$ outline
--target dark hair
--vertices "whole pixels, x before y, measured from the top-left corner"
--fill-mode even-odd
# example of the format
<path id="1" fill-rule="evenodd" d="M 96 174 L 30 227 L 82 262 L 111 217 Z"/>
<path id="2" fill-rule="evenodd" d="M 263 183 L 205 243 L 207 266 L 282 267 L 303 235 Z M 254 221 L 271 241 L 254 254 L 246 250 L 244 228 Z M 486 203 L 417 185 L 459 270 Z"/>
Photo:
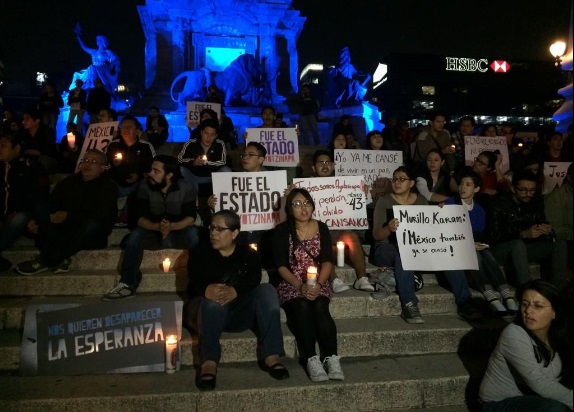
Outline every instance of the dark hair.
<path id="1" fill-rule="evenodd" d="M 371 137 L 376 136 L 374 135 L 379 135 L 382 137 L 383 137 L 382 132 L 378 130 L 371 130 L 366 136 L 367 149 L 372 149 L 371 143 L 370 141 Z M 383 140 L 384 142 L 384 139 Z"/>
<path id="2" fill-rule="evenodd" d="M 201 122 L 198 127 L 200 133 L 201 132 L 206 128 L 209 127 L 215 129 L 217 134 L 219 134 L 219 130 L 220 126 L 218 120 L 216 119 L 210 118 L 212 119 L 206 119 L 202 121 Z"/>
<path id="3" fill-rule="evenodd" d="M 28 115 L 34 120 L 41 120 L 42 118 L 42 114 L 40 110 L 35 108 L 28 108 L 23 111 L 23 115 L 27 114 Z"/>
<path id="4" fill-rule="evenodd" d="M 205 108 L 201 110 L 199 116 L 200 120 L 202 118 L 204 114 L 209 114 L 211 120 L 212 119 L 218 120 L 218 117 L 217 112 L 209 108 Z M 205 120 L 207 120 L 206 118 Z"/>
<path id="5" fill-rule="evenodd" d="M 153 105 L 151 106 L 150 106 L 148 110 L 155 110 L 159 112 L 160 110 L 158 106 Z"/>
<path id="6" fill-rule="evenodd" d="M 220 210 L 211 216 L 212 221 L 216 216 L 223 216 L 226 226 L 233 231 L 237 230 L 241 231 L 241 220 L 238 214 L 233 211 L 229 210 Z"/>
<path id="7" fill-rule="evenodd" d="M 487 167 L 492 170 L 496 167 L 495 166 L 497 158 L 496 154 L 492 151 L 484 151 L 480 153 L 479 153 L 477 157 L 481 155 L 484 155 L 487 159 L 488 164 Z"/>
<path id="8" fill-rule="evenodd" d="M 341 123 L 345 120 L 351 120 L 351 119 L 350 115 L 342 115 L 339 122 Z"/>
<path id="9" fill-rule="evenodd" d="M 118 114 L 116 110 L 111 108 L 107 108 L 109 109 L 104 109 L 108 111 L 109 115 L 114 121 L 118 120 Z"/>
<path id="10" fill-rule="evenodd" d="M 563 134 L 560 132 L 556 130 L 552 130 L 554 131 L 550 131 L 546 136 L 546 142 L 549 143 L 552 139 L 554 136 L 558 136 L 563 137 Z"/>
<path id="11" fill-rule="evenodd" d="M 409 167 L 405 166 L 400 166 L 393 171 L 393 176 L 397 173 L 402 172 L 406 174 L 409 179 L 414 180 L 414 174 L 412 170 Z"/>
<path id="12" fill-rule="evenodd" d="M 313 199 L 307 190 L 303 188 L 293 188 L 287 196 L 285 204 L 286 221 L 288 226 L 289 233 L 291 236 L 293 243 L 293 247 L 292 251 L 294 256 L 295 251 L 299 245 L 303 245 L 301 241 L 298 237 L 296 231 L 296 226 L 294 220 L 293 208 L 292 204 L 293 200 L 296 195 L 300 194 L 304 196 L 306 200 L 311 202 L 313 212 L 315 209 L 315 204 Z"/>
<path id="13" fill-rule="evenodd" d="M 445 160 L 445 156 L 442 152 L 442 151 L 437 148 L 432 148 L 427 154 L 426 158 L 428 158 L 429 154 L 434 153 L 438 154 L 442 162 L 443 161 Z M 426 162 L 426 159 L 425 160 Z"/>
<path id="14" fill-rule="evenodd" d="M 87 150 L 86 150 L 84 154 L 84 156 L 88 154 L 88 153 L 92 153 L 97 155 L 100 157 L 100 161 L 102 164 L 103 165 L 107 165 L 108 163 L 108 161 L 105 153 L 99 149 L 91 148 Z"/>
<path id="15" fill-rule="evenodd" d="M 246 148 L 249 147 L 254 147 L 257 151 L 259 155 L 265 157 L 267 153 L 267 151 L 265 147 L 260 143 L 258 142 L 252 141 L 248 143 L 247 142 Z"/>
<path id="16" fill-rule="evenodd" d="M 171 173 L 173 174 L 172 181 L 176 181 L 182 178 L 180 169 L 180 165 L 176 158 L 172 156 L 166 155 L 156 155 L 153 159 L 153 161 L 157 161 L 163 164 L 164 171 L 166 174 Z"/>
<path id="17" fill-rule="evenodd" d="M 444 117 L 446 121 L 446 116 L 443 112 L 436 110 L 435 111 L 431 112 L 429 116 L 429 120 L 432 122 L 433 121 L 439 116 Z"/>
<path id="18" fill-rule="evenodd" d="M 467 116 L 462 116 L 459 120 L 459 125 L 462 124 L 463 121 L 470 121 L 473 128 L 476 126 L 476 121 L 474 117 L 469 115 L 465 115 Z"/>
<path id="19" fill-rule="evenodd" d="M 497 136 L 498 134 L 498 130 L 496 124 L 492 123 L 487 123 L 489 124 L 484 124 L 482 128 L 481 129 L 481 136 L 485 136 L 486 134 L 487 129 L 492 127 L 495 129 Z"/>
<path id="20" fill-rule="evenodd" d="M 275 117 L 277 118 L 275 119 L 283 119 L 284 115 L 282 114 L 284 113 L 278 112 Z"/>
<path id="21" fill-rule="evenodd" d="M 12 149 L 16 146 L 20 146 L 22 152 L 23 141 L 22 136 L 21 134 L 16 134 L 16 136 L 11 136 L 11 135 L 0 132 L 0 139 L 4 138 L 5 139 L 9 140 L 11 145 Z"/>
<path id="22" fill-rule="evenodd" d="M 545 280 L 537 279 L 519 285 L 516 290 L 516 297 L 519 305 L 521 305 L 524 293 L 528 290 L 534 291 L 545 297 L 550 303 L 555 313 L 555 317 L 551 322 L 548 332 L 549 349 L 536 335 L 526 328 L 523 321 L 522 312 L 516 316 L 514 323 L 523 328 L 530 337 L 536 344 L 537 348 L 536 359 L 547 367 L 554 355 L 550 350 L 554 350 L 560 356 L 562 363 L 561 382 L 571 389 L 571 368 L 572 364 L 571 345 L 571 337 L 569 324 L 567 304 L 563 295 L 555 285 Z"/>
<path id="23" fill-rule="evenodd" d="M 514 174 L 512 180 L 512 184 L 515 188 L 516 187 L 520 181 L 528 181 L 535 182 L 535 184 L 538 180 L 535 174 L 533 173 L 529 170 L 523 170 Z"/>
<path id="24" fill-rule="evenodd" d="M 345 150 L 347 147 L 347 142 L 346 137 L 344 133 L 336 133 L 338 134 L 334 134 L 329 143 L 327 147 L 332 152 L 330 153 L 334 152 L 335 148 L 334 147 L 334 142 L 336 138 L 337 137 L 342 135 L 345 140 Z"/>
<path id="25" fill-rule="evenodd" d="M 265 105 L 267 106 L 263 106 L 261 110 L 261 116 L 266 109 L 270 109 L 272 111 L 274 118 L 276 114 L 275 108 L 269 105 Z"/>
<path id="26" fill-rule="evenodd" d="M 328 156 L 331 161 L 333 161 L 332 154 L 330 151 L 323 149 L 319 149 L 315 151 L 313 155 L 313 165 L 315 165 L 319 156 L 325 155 Z"/>
<path id="27" fill-rule="evenodd" d="M 502 123 L 501 127 L 509 127 L 511 129 L 511 133 L 514 134 L 516 133 L 517 129 L 515 124 L 510 122 L 505 122 L 503 123 Z"/>
<path id="28" fill-rule="evenodd" d="M 475 172 L 471 169 L 470 168 L 466 168 L 461 171 L 461 172 L 457 177 L 458 182 L 457 182 L 459 185 L 463 178 L 471 178 L 475 187 L 482 187 L 482 179 L 479 174 Z"/>
<path id="29" fill-rule="evenodd" d="M 127 115 L 122 118 L 122 120 L 120 126 L 121 127 L 126 120 L 131 121 L 133 121 L 135 124 L 137 129 L 143 130 L 141 124 L 137 118 L 131 115 Z"/>

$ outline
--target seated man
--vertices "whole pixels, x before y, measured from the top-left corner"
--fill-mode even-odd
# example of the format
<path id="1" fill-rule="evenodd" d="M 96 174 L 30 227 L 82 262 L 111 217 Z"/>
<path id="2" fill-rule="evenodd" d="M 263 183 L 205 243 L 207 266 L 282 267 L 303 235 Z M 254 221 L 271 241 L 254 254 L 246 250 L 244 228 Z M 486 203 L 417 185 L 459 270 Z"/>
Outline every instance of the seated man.
<path id="1" fill-rule="evenodd" d="M 69 271 L 70 258 L 80 250 L 105 248 L 107 244 L 107 237 L 111 233 L 117 212 L 117 188 L 115 184 L 104 172 L 107 163 L 104 153 L 96 149 L 88 149 L 81 160 L 79 173 L 70 176 L 56 185 L 50 197 L 48 207 L 40 208 L 37 213 L 36 222 L 38 226 L 38 245 L 40 253 L 37 258 L 17 265 L 16 271 L 23 275 L 32 275 L 52 269 L 54 273 L 65 273 Z"/>
<path id="2" fill-rule="evenodd" d="M 45 169 L 50 174 L 56 173 L 58 163 L 56 159 L 57 153 L 56 139 L 54 130 L 47 126 L 41 123 L 42 116 L 39 110 L 35 109 L 28 109 L 23 112 L 22 123 L 23 127 L 18 133 L 18 137 L 22 144 L 22 154 L 27 157 L 37 160 Z"/>
<path id="3" fill-rule="evenodd" d="M 168 137 L 168 133 L 169 125 L 165 117 L 159 112 L 159 108 L 156 106 L 151 106 L 149 109 L 149 114 L 146 120 L 146 128 L 145 132 L 147 139 L 153 146 L 156 149 L 164 143 L 165 143 Z"/>
<path id="4" fill-rule="evenodd" d="M 493 254 L 500 264 L 511 262 L 516 275 L 518 285 L 530 280 L 529 262 L 550 261 L 550 271 L 541 270 L 541 274 L 559 288 L 564 288 L 566 284 L 566 247 L 564 242 L 557 239 L 552 225 L 547 222 L 544 209 L 544 203 L 537 189 L 537 177 L 529 171 L 524 171 L 513 176 L 511 193 L 501 193 L 492 199 L 487 209 L 488 239 Z"/>
<path id="5" fill-rule="evenodd" d="M 49 183 L 45 170 L 36 161 L 22 157 L 21 152 L 21 140 L 0 134 L 0 203 L 2 207 L 2 213 L 0 217 L 0 272 L 8 271 L 12 266 L 12 262 L 1 256 L 2 252 L 8 248 L 25 232 L 35 206 L 43 202 L 48 197 Z"/>
<path id="6" fill-rule="evenodd" d="M 196 200 L 193 196 L 189 186 L 183 179 L 180 173 L 180 168 L 175 158 L 165 155 L 159 155 L 154 157 L 150 173 L 146 178 L 146 184 L 141 184 L 138 189 L 135 208 L 137 220 L 137 225 L 129 235 L 121 268 L 121 278 L 119 284 L 101 298 L 105 301 L 114 301 L 135 295 L 137 289 L 142 279 L 140 268 L 144 249 L 157 248 L 184 248 L 191 249 L 199 242 L 198 229 L 194 225 L 196 217 Z"/>

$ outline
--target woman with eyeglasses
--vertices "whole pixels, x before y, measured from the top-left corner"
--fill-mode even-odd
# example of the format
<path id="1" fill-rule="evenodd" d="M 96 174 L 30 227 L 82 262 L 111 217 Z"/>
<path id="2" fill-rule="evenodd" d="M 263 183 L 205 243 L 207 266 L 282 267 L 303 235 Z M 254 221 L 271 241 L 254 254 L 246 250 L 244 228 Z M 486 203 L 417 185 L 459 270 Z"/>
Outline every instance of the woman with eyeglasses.
<path id="1" fill-rule="evenodd" d="M 502 170 L 502 154 L 490 151 L 483 151 L 476 157 L 472 166 L 472 170 L 480 175 L 484 187 L 482 187 L 480 193 L 484 193 L 490 195 L 494 195 L 500 191 L 508 191 L 510 188 L 510 183 L 506 178 Z"/>
<path id="2" fill-rule="evenodd" d="M 393 215 L 393 205 L 428 205 L 427 200 L 421 195 L 412 192 L 415 182 L 412 172 L 404 166 L 400 166 L 393 172 L 392 185 L 392 192 L 384 195 L 378 199 L 373 216 L 373 237 L 376 243 L 372 249 L 372 255 L 374 262 L 377 266 L 393 267 L 396 283 L 396 287 L 402 307 L 401 317 L 408 323 L 424 323 L 418 307 L 418 299 L 415 293 L 414 271 L 405 271 L 403 267 L 397 244 L 396 233 L 400 221 Z"/>
<path id="3" fill-rule="evenodd" d="M 481 384 L 479 394 L 483 412 L 511 411 L 530 412 L 545 412 L 568 411 L 573 409 L 572 372 L 572 337 L 566 304 L 559 290 L 552 284 L 543 280 L 534 280 L 522 284 L 517 290 L 517 298 L 520 304 L 520 313 L 516 318 L 514 323 L 509 325 L 502 331 L 496 347 L 490 358 L 487 370 Z"/>
<path id="4" fill-rule="evenodd" d="M 332 267 L 332 246 L 328 226 L 312 217 L 315 207 L 312 197 L 304 188 L 293 188 L 287 196 L 285 208 L 286 221 L 276 226 L 273 241 L 275 265 L 282 280 L 278 284 L 279 299 L 287 317 L 287 324 L 296 338 L 301 364 L 306 364 L 306 369 L 310 379 L 314 382 L 344 379 L 337 350 L 337 332 L 335 323 L 330 313 L 329 308 L 332 291 L 329 279 Z M 318 342 L 321 356 L 316 354 L 315 346 Z M 307 274 L 313 273 L 311 267 L 315 268 L 316 277 Z"/>
<path id="5" fill-rule="evenodd" d="M 239 332 L 254 328 L 257 332 L 257 358 L 260 367 L 276 380 L 289 378 L 289 371 L 280 363 L 280 356 L 284 356 L 283 339 L 280 324 L 280 309 L 276 289 L 268 283 L 261 283 L 262 268 L 257 252 L 246 245 L 235 243 L 240 231 L 240 217 L 232 211 L 223 210 L 213 214 L 209 231 L 209 243 L 203 243 L 189 252 L 188 267 L 189 282 L 188 291 L 190 298 L 184 309 L 184 325 L 199 333 L 199 346 L 200 368 L 196 380 L 196 386 L 201 390 L 213 390 L 216 385 L 217 370 L 221 355 L 220 340 L 222 332 Z"/>

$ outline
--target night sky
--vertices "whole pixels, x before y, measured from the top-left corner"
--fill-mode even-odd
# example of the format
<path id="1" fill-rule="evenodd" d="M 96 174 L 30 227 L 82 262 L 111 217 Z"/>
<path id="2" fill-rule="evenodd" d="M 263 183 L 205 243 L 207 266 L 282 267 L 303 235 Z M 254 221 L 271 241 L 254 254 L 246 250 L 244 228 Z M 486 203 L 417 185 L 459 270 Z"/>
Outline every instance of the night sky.
<path id="1" fill-rule="evenodd" d="M 353 63 L 358 69 L 372 72 L 380 59 L 390 52 L 449 55 L 464 57 L 533 60 L 552 60 L 547 48 L 556 38 L 567 38 L 571 0 L 553 0 L 546 2 L 539 0 L 353 0 L 343 7 L 326 7 L 340 2 L 322 0 L 294 0 L 291 5 L 308 18 L 298 42 L 300 68 L 311 62 L 335 64 L 341 47 L 349 46 Z M 144 58 L 144 38 L 136 5 L 146 3 L 141 0 L 86 0 L 82 3 L 69 0 L 0 0 L 0 60 L 5 64 L 4 79 L 26 82 L 33 78 L 36 71 L 45 71 L 53 78 L 70 79 L 73 72 L 89 65 L 90 59 L 77 44 L 73 31 L 76 22 L 81 22 L 84 30 L 84 40 L 89 47 L 95 47 L 95 34 L 105 34 L 110 40 L 110 49 L 120 56 L 121 62 L 120 82 L 130 82 L 142 87 L 145 79 Z"/>

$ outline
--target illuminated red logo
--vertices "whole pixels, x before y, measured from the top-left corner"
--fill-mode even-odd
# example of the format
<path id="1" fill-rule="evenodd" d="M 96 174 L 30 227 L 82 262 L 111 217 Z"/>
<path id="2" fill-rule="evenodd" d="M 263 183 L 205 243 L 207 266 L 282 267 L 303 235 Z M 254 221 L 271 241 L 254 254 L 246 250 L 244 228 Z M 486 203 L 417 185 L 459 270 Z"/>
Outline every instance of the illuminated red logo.
<path id="1" fill-rule="evenodd" d="M 508 62 L 501 60 L 494 60 L 490 65 L 490 67 L 494 72 L 505 73 L 509 70 L 511 66 Z"/>

